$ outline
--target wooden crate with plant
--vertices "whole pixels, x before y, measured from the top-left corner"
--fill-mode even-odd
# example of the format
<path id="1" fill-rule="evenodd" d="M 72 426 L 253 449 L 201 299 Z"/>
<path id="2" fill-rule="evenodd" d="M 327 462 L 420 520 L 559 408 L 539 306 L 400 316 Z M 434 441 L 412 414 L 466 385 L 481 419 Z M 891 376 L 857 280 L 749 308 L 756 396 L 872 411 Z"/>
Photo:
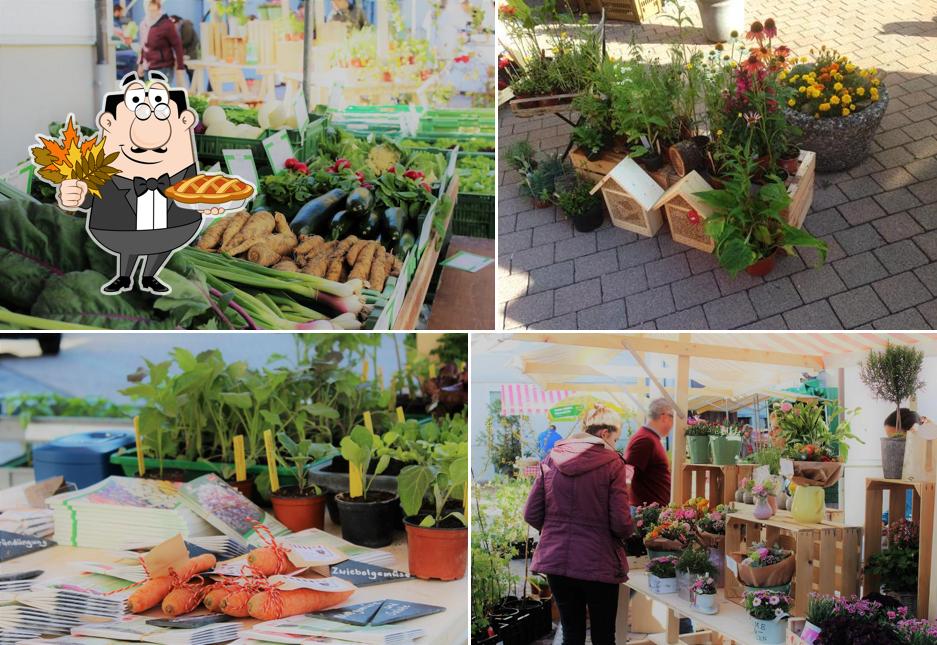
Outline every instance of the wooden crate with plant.
<path id="1" fill-rule="evenodd" d="M 750 464 L 726 465 L 684 463 L 683 468 L 684 473 L 682 499 L 689 499 L 701 497 L 707 499 L 713 507 L 719 504 L 728 504 L 733 502 L 740 482 L 751 474 L 755 466 Z"/>

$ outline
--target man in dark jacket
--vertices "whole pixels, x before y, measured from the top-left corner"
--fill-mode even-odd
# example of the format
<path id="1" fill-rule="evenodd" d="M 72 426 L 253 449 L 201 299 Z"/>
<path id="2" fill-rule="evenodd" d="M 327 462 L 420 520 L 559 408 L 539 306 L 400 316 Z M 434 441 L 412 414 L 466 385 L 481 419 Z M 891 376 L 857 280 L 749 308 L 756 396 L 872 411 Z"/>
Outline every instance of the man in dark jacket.
<path id="1" fill-rule="evenodd" d="M 181 38 L 172 19 L 162 11 L 161 0 L 150 0 L 147 4 L 147 29 L 141 29 L 141 37 L 142 49 L 138 75 L 142 77 L 144 71 L 153 71 L 161 73 L 167 79 L 174 79 L 178 85 L 185 85 L 184 64 L 184 51 Z"/>
<path id="2" fill-rule="evenodd" d="M 625 461 L 635 469 L 631 489 L 633 505 L 638 506 L 655 502 L 663 506 L 669 505 L 671 493 L 671 476 L 669 459 L 663 445 L 663 441 L 670 433 L 674 424 L 674 408 L 667 399 L 659 398 L 649 404 L 647 423 L 631 436 L 625 452 Z"/>
<path id="3" fill-rule="evenodd" d="M 595 406 L 583 422 L 584 430 L 556 443 L 548 457 L 541 463 L 541 471 L 530 492 L 524 511 L 525 520 L 541 533 L 531 566 L 533 571 L 547 575 L 560 611 L 565 645 L 582 645 L 585 641 L 587 607 L 591 629 L 591 642 L 595 645 L 614 645 L 619 586 L 628 579 L 628 566 L 624 542 L 635 531 L 626 486 L 626 465 L 614 446 L 620 434 L 621 418 L 603 406 Z"/>

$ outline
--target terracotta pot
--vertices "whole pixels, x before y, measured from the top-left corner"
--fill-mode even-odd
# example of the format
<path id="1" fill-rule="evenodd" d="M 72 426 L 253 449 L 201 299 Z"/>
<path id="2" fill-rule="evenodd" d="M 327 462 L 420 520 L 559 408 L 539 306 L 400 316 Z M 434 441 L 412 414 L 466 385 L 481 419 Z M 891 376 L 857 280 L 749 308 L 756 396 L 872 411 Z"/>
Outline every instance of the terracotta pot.
<path id="1" fill-rule="evenodd" d="M 275 517 L 291 531 L 296 532 L 311 528 L 324 529 L 325 495 L 309 496 L 300 496 L 294 487 L 293 489 L 282 489 L 279 494 L 272 494 L 271 500 Z"/>
<path id="2" fill-rule="evenodd" d="M 254 491 L 254 484 L 252 479 L 246 479 L 248 480 L 237 482 L 239 481 L 228 481 L 227 483 L 240 492 L 245 498 L 250 499 L 253 497 Z"/>
<path id="3" fill-rule="evenodd" d="M 767 275 L 775 268 L 776 260 L 775 253 L 768 256 L 757 261 L 744 270 L 749 274 L 758 277 Z"/>
<path id="4" fill-rule="evenodd" d="M 421 527 L 413 520 L 417 518 L 406 518 L 404 521 L 408 542 L 409 571 L 411 575 L 423 579 L 455 580 L 464 577 L 467 563 L 468 535 L 467 527 L 448 528 L 430 527 Z"/>

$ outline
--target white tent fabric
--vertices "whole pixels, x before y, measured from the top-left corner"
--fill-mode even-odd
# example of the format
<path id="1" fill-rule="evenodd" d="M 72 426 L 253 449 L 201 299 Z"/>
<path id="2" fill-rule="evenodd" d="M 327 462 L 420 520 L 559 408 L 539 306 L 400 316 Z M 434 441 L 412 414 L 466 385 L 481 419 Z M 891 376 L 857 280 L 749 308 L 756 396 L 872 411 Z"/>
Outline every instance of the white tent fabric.
<path id="1" fill-rule="evenodd" d="M 572 390 L 544 390 L 534 385 L 523 383 L 501 384 L 501 403 L 503 416 L 523 415 L 529 415 L 546 412 L 574 393 Z"/>

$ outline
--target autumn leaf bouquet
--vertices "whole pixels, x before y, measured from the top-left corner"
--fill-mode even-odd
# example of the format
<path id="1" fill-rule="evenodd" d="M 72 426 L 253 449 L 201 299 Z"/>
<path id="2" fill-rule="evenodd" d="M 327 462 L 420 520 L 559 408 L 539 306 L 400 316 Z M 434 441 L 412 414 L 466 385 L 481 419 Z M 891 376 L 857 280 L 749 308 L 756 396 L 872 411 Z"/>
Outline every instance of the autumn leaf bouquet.
<path id="1" fill-rule="evenodd" d="M 105 138 L 96 136 L 82 137 L 78 131 L 72 115 L 70 115 L 66 126 L 58 138 L 38 136 L 41 145 L 30 147 L 33 161 L 37 167 L 39 176 L 54 186 L 70 179 L 79 180 L 87 183 L 89 194 L 101 198 L 100 188 L 120 171 L 109 165 L 117 159 L 117 152 L 106 155 L 103 151 Z"/>

